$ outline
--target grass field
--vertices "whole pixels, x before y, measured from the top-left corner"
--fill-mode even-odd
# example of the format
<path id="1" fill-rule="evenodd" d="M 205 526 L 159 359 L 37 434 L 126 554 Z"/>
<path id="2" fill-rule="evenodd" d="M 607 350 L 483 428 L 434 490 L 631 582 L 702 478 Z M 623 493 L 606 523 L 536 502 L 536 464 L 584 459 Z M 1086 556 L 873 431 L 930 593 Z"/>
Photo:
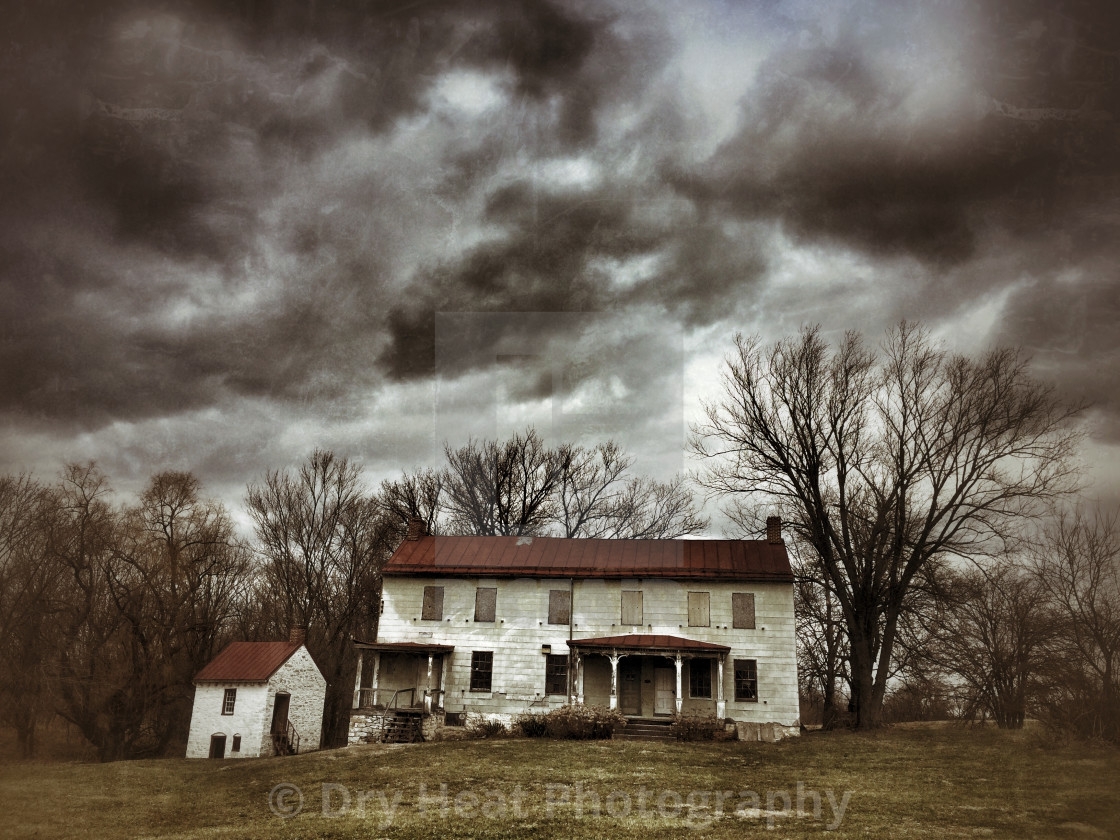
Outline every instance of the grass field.
<path id="1" fill-rule="evenodd" d="M 1052 745 L 1031 731 L 1014 733 L 938 725 L 911 725 L 871 734 L 816 733 L 781 743 L 665 744 L 634 742 L 559 742 L 518 739 L 356 747 L 286 758 L 235 761 L 181 760 L 122 762 L 113 764 L 9 762 L 0 767 L 0 834 L 6 837 L 126 837 L 371 838 L 594 837 L 610 838 L 739 837 L 760 832 L 777 837 L 943 838 L 948 837 L 1120 838 L 1120 753 L 1113 749 L 1081 745 Z"/>

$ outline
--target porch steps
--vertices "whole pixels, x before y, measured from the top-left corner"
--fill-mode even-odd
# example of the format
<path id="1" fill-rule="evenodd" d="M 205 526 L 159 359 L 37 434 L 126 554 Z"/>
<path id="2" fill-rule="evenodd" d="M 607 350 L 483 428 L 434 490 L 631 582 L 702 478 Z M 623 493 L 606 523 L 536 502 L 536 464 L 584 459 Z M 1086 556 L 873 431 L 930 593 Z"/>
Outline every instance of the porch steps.
<path id="1" fill-rule="evenodd" d="M 422 727 L 422 709 L 417 708 L 389 709 L 384 716 L 384 727 L 382 733 L 382 743 L 409 743 L 423 740 Z"/>
<path id="2" fill-rule="evenodd" d="M 614 731 L 612 738 L 614 740 L 673 741 L 677 740 L 671 730 L 672 719 L 665 720 L 642 718 L 627 718 L 627 726 Z"/>

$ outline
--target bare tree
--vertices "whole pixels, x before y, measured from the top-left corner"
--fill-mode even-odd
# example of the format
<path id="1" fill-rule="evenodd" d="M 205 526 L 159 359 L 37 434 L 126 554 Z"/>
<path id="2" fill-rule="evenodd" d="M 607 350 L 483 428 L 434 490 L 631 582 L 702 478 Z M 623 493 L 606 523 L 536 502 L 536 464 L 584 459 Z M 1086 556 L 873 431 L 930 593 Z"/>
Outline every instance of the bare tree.
<path id="1" fill-rule="evenodd" d="M 345 745 L 356 662 L 350 638 L 375 638 L 378 615 L 381 567 L 395 543 L 393 525 L 378 503 L 361 485 L 358 466 L 327 451 L 317 450 L 294 472 L 269 471 L 261 483 L 248 486 L 247 505 L 255 526 L 262 561 L 256 597 L 260 603 L 257 633 L 274 639 L 294 626 L 308 627 L 308 647 L 328 681 L 328 693 L 323 729 L 323 745 Z"/>
<path id="2" fill-rule="evenodd" d="M 428 534 L 439 534 L 441 527 L 440 521 L 443 505 L 445 475 L 441 472 L 428 468 L 412 473 L 403 473 L 400 479 L 393 481 L 386 480 L 382 482 L 378 496 L 379 503 L 392 522 L 398 526 L 399 538 L 403 537 L 411 521 L 415 519 L 424 522 Z"/>
<path id="3" fill-rule="evenodd" d="M 483 535 L 540 535 L 555 515 L 554 493 L 571 461 L 571 448 L 548 449 L 533 428 L 502 442 L 472 440 L 457 450 L 445 444 L 448 465 L 444 472 L 445 503 L 452 532 Z"/>
<path id="4" fill-rule="evenodd" d="M 1029 378 L 1025 362 L 1015 350 L 996 349 L 975 360 L 936 349 L 924 331 L 905 323 L 887 334 L 881 359 L 866 348 L 860 335 L 851 332 L 831 351 L 815 327 L 765 349 L 759 340 L 736 337 L 736 350 L 728 359 L 723 400 L 705 405 L 706 422 L 693 428 L 692 447 L 709 462 L 702 484 L 719 494 L 758 494 L 793 512 L 789 526 L 816 552 L 843 614 L 848 634 L 857 727 L 878 726 L 905 600 L 916 574 L 935 557 L 980 555 L 998 550 L 1020 520 L 1075 485 L 1074 455 L 1078 434 L 1069 425 L 1079 410 L 1062 404 L 1050 390 Z"/>
<path id="5" fill-rule="evenodd" d="M 1056 632 L 1050 654 L 1054 667 L 1039 705 L 1049 719 L 1091 736 L 1120 740 L 1120 523 L 1117 512 L 1088 514 L 1079 509 L 1061 513 L 1046 530 L 1034 552 L 1034 571 L 1055 612 Z"/>

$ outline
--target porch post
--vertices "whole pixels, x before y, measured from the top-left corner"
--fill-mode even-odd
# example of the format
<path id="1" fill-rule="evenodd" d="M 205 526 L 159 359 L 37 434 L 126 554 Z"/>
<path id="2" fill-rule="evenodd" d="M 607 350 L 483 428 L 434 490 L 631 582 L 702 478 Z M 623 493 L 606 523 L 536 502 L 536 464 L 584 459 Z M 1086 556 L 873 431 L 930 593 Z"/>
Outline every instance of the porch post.
<path id="1" fill-rule="evenodd" d="M 576 659 L 577 673 L 577 681 L 578 703 L 583 706 L 584 702 L 584 667 L 582 655 L 577 655 Z"/>
<path id="2" fill-rule="evenodd" d="M 675 703 L 677 716 L 681 714 L 683 701 L 682 692 L 682 678 L 683 662 L 681 654 L 677 653 L 675 657 L 676 675 L 676 690 Z"/>
<path id="3" fill-rule="evenodd" d="M 612 669 L 611 674 L 611 689 L 609 703 L 609 708 L 613 710 L 618 708 L 617 684 L 618 674 L 618 664 L 621 657 L 616 652 L 612 652 L 610 656 L 611 665 Z"/>
<path id="4" fill-rule="evenodd" d="M 360 707 L 360 692 L 362 675 L 363 657 L 363 651 L 359 649 L 356 672 L 353 702 L 352 708 L 356 709 Z"/>
<path id="5" fill-rule="evenodd" d="M 373 675 L 372 673 L 371 690 L 372 699 L 370 705 L 376 705 L 378 701 L 378 691 L 381 651 L 375 651 L 374 654 Z"/>
<path id="6" fill-rule="evenodd" d="M 425 713 L 430 714 L 432 707 L 432 699 L 431 695 L 433 666 L 433 654 L 429 651 L 427 662 L 427 666 L 426 687 L 424 697 L 424 707 Z"/>
<path id="7" fill-rule="evenodd" d="M 724 693 L 724 656 L 722 655 L 717 658 L 717 673 L 716 716 L 721 719 L 726 718 L 726 703 Z"/>

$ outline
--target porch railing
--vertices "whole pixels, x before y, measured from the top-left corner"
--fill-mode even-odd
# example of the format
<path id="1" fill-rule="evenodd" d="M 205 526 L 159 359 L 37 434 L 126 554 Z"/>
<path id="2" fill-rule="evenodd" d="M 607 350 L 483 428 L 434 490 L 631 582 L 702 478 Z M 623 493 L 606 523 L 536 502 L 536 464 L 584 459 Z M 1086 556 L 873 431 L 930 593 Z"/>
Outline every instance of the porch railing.
<path id="1" fill-rule="evenodd" d="M 360 688 L 359 693 L 359 708 L 389 709 L 398 708 L 404 708 L 415 704 L 416 688 L 401 689 L 386 689 Z M 407 703 L 403 702 L 407 695 Z"/>

